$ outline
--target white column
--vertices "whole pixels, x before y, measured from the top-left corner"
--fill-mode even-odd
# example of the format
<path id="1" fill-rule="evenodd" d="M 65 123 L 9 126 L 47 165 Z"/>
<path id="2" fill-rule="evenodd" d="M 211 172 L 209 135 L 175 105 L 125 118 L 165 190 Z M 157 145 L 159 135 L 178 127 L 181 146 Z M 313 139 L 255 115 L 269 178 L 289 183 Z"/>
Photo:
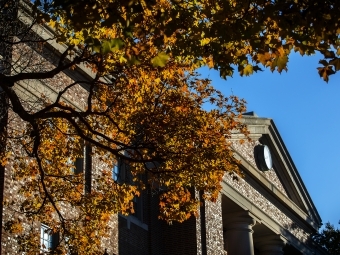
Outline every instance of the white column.
<path id="1" fill-rule="evenodd" d="M 224 237 L 224 245 L 228 255 L 254 255 L 253 234 L 252 226 L 257 222 L 250 216 L 248 212 L 241 212 L 243 213 L 228 214 L 224 216 L 224 226 L 225 230 Z"/>
<path id="2" fill-rule="evenodd" d="M 260 255 L 284 255 L 284 253 L 283 249 L 286 244 L 286 240 L 284 239 L 279 235 L 265 235 L 267 236 L 262 236 L 258 238 L 256 238 L 256 246 L 259 250 L 260 251 Z"/>

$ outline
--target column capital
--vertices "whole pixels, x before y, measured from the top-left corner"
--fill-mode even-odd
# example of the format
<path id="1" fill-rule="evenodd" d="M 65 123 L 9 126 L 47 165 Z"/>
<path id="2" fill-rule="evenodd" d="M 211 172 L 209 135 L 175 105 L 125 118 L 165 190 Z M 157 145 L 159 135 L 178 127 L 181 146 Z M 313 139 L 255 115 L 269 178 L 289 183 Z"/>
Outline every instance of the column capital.
<path id="1" fill-rule="evenodd" d="M 245 227 L 251 229 L 256 223 L 260 223 L 260 221 L 258 218 L 248 211 L 244 211 L 240 212 L 237 212 L 233 213 L 223 214 L 223 222 L 226 227 L 225 229 L 227 230 L 231 229 L 235 227 L 240 228 L 243 224 L 244 226 Z"/>

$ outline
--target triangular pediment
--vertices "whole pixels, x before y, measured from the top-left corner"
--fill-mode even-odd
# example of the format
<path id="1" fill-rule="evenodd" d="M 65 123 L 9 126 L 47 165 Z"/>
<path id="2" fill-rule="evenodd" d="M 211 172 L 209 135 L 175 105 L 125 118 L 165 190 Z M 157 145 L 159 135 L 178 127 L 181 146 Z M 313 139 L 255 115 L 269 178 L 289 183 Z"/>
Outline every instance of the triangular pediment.
<path id="1" fill-rule="evenodd" d="M 242 144 L 237 140 L 232 141 L 233 149 L 243 157 L 247 162 L 251 164 L 253 168 L 259 170 L 258 173 L 260 174 L 274 185 L 275 185 L 276 188 L 282 192 L 285 196 L 290 197 L 288 194 L 286 189 L 279 176 L 278 175 L 278 171 L 276 166 L 274 165 L 272 169 L 268 171 L 260 171 L 256 163 L 255 156 L 254 148 L 261 143 L 257 140 L 250 141 L 244 142 Z"/>
<path id="2" fill-rule="evenodd" d="M 236 135 L 232 141 L 232 145 L 235 152 L 235 157 L 240 160 L 241 167 L 246 176 L 245 180 L 253 183 L 253 186 L 259 187 L 259 190 L 264 190 L 287 208 L 306 220 L 316 229 L 321 225 L 321 219 L 295 166 L 278 132 L 273 120 L 266 118 L 260 118 L 253 114 L 249 116 L 244 116 L 243 121 L 248 127 L 252 141 L 250 142 L 239 143 L 240 136 Z M 272 159 L 272 168 L 267 171 L 261 171 L 256 154 L 255 146 L 266 145 L 269 149 Z"/>

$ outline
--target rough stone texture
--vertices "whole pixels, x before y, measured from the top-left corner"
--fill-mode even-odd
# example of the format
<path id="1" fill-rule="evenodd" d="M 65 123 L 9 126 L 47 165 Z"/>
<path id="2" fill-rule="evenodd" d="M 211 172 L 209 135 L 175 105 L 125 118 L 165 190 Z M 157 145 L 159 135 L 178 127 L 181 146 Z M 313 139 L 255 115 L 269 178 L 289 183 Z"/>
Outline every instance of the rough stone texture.
<path id="1" fill-rule="evenodd" d="M 17 213 L 18 209 L 18 205 L 23 199 L 22 195 L 19 194 L 19 190 L 25 183 L 22 182 L 18 183 L 14 181 L 13 176 L 13 165 L 7 164 L 5 168 L 4 198 L 4 201 L 10 205 L 5 204 L 3 208 L 2 236 L 2 248 L 1 246 L 2 254 L 8 255 L 17 254 L 18 248 L 17 239 L 17 235 L 12 235 L 5 231 L 3 227 L 5 222 L 18 218 L 23 223 L 23 227 L 27 229 L 30 227 L 37 228 L 37 231 L 41 231 L 36 226 L 32 225 L 33 226 L 28 225 L 24 216 Z M 14 130 L 23 128 L 23 125 L 19 120 L 17 116 L 11 111 L 9 111 L 9 118 L 7 127 L 9 134 Z M 12 154 L 13 155 L 22 153 L 20 148 L 15 144 L 8 141 L 7 148 L 11 150 Z M 13 204 L 10 203 L 13 202 Z"/>
<path id="2" fill-rule="evenodd" d="M 198 214 L 196 218 L 196 237 L 197 251 L 197 255 L 203 255 L 202 248 L 202 228 L 201 215 L 203 211 L 204 208 L 200 208 L 200 210 L 198 210 Z M 195 191 L 195 195 L 196 199 L 198 199 L 200 198 L 200 194 L 196 189 Z"/>
<path id="3" fill-rule="evenodd" d="M 102 243 L 102 245 L 103 249 L 107 249 L 107 252 L 110 254 L 119 254 L 118 249 L 118 243 L 119 245 L 118 238 L 118 232 L 119 226 L 118 215 L 116 214 L 112 216 L 108 224 L 108 226 L 110 229 L 110 234 L 108 238 L 103 238 Z"/>
<path id="4" fill-rule="evenodd" d="M 19 86 L 14 86 L 24 93 L 24 101 L 27 102 L 31 109 L 37 110 L 41 108 L 43 101 L 51 100 L 52 103 L 56 98 L 59 92 L 65 89 L 65 87 L 74 83 L 75 81 L 73 80 L 63 72 L 56 74 L 53 78 L 38 80 L 29 80 L 21 81 Z M 18 73 L 22 71 L 29 72 L 43 72 L 51 70 L 56 67 L 49 60 L 41 56 L 28 45 L 21 43 L 13 49 L 13 62 L 15 63 L 13 73 Z M 87 94 L 85 89 L 78 84 L 75 84 L 69 88 L 63 95 L 62 101 L 79 109 L 85 109 L 87 105 Z"/>
<path id="5" fill-rule="evenodd" d="M 271 217 L 282 226 L 292 233 L 294 235 L 301 241 L 305 241 L 309 238 L 309 234 L 295 224 L 294 221 L 287 216 L 250 185 L 243 180 L 242 178 L 238 178 L 238 181 L 234 181 L 230 175 L 225 175 L 225 180 L 229 183 L 241 193 L 254 203 Z M 241 144 L 237 141 L 233 141 L 233 148 L 237 151 L 253 166 L 257 169 L 254 156 L 254 147 L 261 143 L 258 141 L 246 142 Z M 274 184 L 284 195 L 288 196 L 282 184 L 277 175 L 275 167 L 274 169 L 264 172 L 259 171 L 262 175 Z"/>
<path id="6" fill-rule="evenodd" d="M 222 213 L 222 203 L 221 196 L 219 196 L 216 202 L 202 201 L 203 205 L 199 208 L 198 215 L 196 218 L 196 235 L 197 251 L 197 255 L 219 255 L 224 254 L 223 226 Z M 196 198 L 199 198 L 200 194 L 196 190 Z"/>
<path id="7" fill-rule="evenodd" d="M 200 212 L 198 218 L 191 218 L 183 224 L 168 225 L 163 222 L 157 220 L 157 199 L 145 200 L 151 212 L 145 215 L 149 224 L 149 231 L 133 223 L 128 224 L 127 219 L 116 215 L 112 216 L 109 225 L 111 229 L 111 236 L 103 241 L 103 247 L 107 248 L 109 254 L 131 255 L 136 254 L 140 255 L 147 254 L 157 255 L 164 254 L 174 255 L 178 254 L 193 255 L 213 255 L 228 254 L 223 249 L 223 229 L 221 200 L 220 197 L 216 203 L 206 201 L 204 208 Z M 20 90 L 25 99 L 25 106 L 33 110 L 39 109 L 42 102 L 48 98 L 55 99 L 58 93 L 74 81 L 64 73 L 60 73 L 53 78 L 38 81 L 32 80 L 21 82 L 17 89 Z M 250 185 L 240 178 L 235 182 L 230 175 L 226 175 L 225 180 L 242 194 L 250 200 L 282 226 L 303 242 L 308 239 L 308 235 L 289 218 Z M 25 44 L 21 44 L 13 53 L 13 58 L 15 65 L 14 72 L 29 71 L 46 71 L 54 67 L 50 60 L 42 57 Z M 68 90 L 64 95 L 64 102 L 69 103 L 81 110 L 86 108 L 87 94 L 83 87 L 77 84 Z M 233 141 L 233 148 L 242 154 L 245 159 L 257 169 L 254 157 L 254 146 L 260 143 L 258 141 L 248 142 L 241 144 L 237 141 Z M 5 178 L 5 195 L 16 201 L 20 201 L 20 197 L 17 193 L 19 186 L 12 183 L 10 166 L 7 166 Z M 17 254 L 17 245 L 14 237 L 4 233 L 3 237 L 2 254 Z M 283 194 L 288 195 L 274 170 L 260 173 L 274 184 Z M 94 169 L 108 168 L 94 158 L 93 163 Z M 14 215 L 7 207 L 4 211 L 4 220 L 9 219 Z M 202 248 L 202 242 L 207 244 L 204 252 Z M 20 124 L 12 122 L 19 129 Z M 204 211 L 204 220 L 200 220 Z M 40 228 L 36 227 L 38 234 Z M 203 232 L 205 236 L 201 237 Z"/>
<path id="8" fill-rule="evenodd" d="M 304 242 L 308 240 L 309 234 L 301 228 L 297 226 L 295 222 L 282 212 L 274 205 L 255 189 L 242 178 L 238 178 L 238 180 L 233 180 L 232 176 L 226 174 L 223 179 L 253 203 L 257 206 L 268 215 L 275 221 L 290 232 L 301 241 Z"/>
<path id="9" fill-rule="evenodd" d="M 224 250 L 223 230 L 222 211 L 222 201 L 220 195 L 216 202 L 212 202 L 208 201 L 205 202 L 206 218 L 206 244 L 207 254 L 212 255 L 218 255 L 223 254 Z"/>
<path id="10" fill-rule="evenodd" d="M 278 177 L 276 169 L 274 165 L 273 169 L 265 172 L 260 172 L 279 189 L 284 195 L 288 197 L 287 193 Z"/>
<path id="11" fill-rule="evenodd" d="M 74 82 L 69 76 L 62 72 L 50 79 L 38 80 L 25 80 L 14 86 L 14 88 L 21 97 L 22 103 L 27 110 L 36 111 L 41 109 L 42 105 L 48 101 L 53 103 L 60 91 Z M 13 61 L 14 65 L 12 71 L 13 73 L 37 71 L 42 72 L 49 70 L 55 67 L 49 60 L 41 56 L 38 52 L 33 50 L 28 44 L 17 44 L 13 50 Z M 18 192 L 19 188 L 25 183 L 15 183 L 12 178 L 12 170 L 13 166 L 7 164 L 5 174 L 4 198 L 15 202 L 15 205 L 10 207 L 4 207 L 3 214 L 3 223 L 14 218 L 16 206 L 19 205 L 22 197 Z M 84 88 L 77 83 L 65 92 L 61 101 L 81 110 L 86 108 L 88 94 Z M 103 251 L 106 247 L 109 254 L 118 254 L 118 215 L 113 215 L 110 220 L 108 226 L 111 230 L 110 237 L 102 239 Z M 18 253 L 18 247 L 15 235 L 10 235 L 2 229 L 2 254 L 12 255 Z M 12 111 L 10 114 L 8 130 L 20 130 L 24 129 L 24 124 Z M 93 169 L 100 170 L 109 168 L 99 162 L 95 157 L 93 162 Z M 9 142 L 8 146 L 14 154 L 22 154 L 19 148 Z M 40 222 L 32 226 L 35 228 L 38 239 L 40 236 Z M 25 217 L 19 216 L 23 223 L 24 227 L 32 227 L 25 223 Z M 96 175 L 96 171 L 92 174 Z"/>
<path id="12" fill-rule="evenodd" d="M 15 235 L 11 235 L 2 229 L 2 246 L 1 248 L 2 252 L 1 254 L 11 255 L 12 254 L 16 254 L 18 247 L 16 241 L 16 237 Z M 12 181 L 11 181 L 9 169 L 10 168 L 6 167 L 5 176 L 5 182 L 4 197 L 5 199 L 9 199 L 9 198 L 14 200 L 17 198 L 19 198 L 17 193 L 18 187 L 17 185 L 13 185 Z M 7 207 L 4 207 L 3 212 L 3 221 L 2 226 L 4 226 L 4 222 L 6 222 L 9 220 L 13 219 L 14 214 L 15 215 L 13 211 L 8 209 Z"/>
<path id="13" fill-rule="evenodd" d="M 233 147 L 235 151 L 239 152 L 256 170 L 257 168 L 254 156 L 254 147 L 261 143 L 258 141 L 253 141 L 249 142 L 247 141 L 242 144 L 241 143 L 237 141 L 233 141 L 232 143 L 232 147 Z M 277 174 L 277 171 L 274 166 L 274 169 L 265 172 L 259 171 L 262 175 L 277 187 L 282 193 L 288 197 L 288 196 L 285 189 L 282 184 Z"/>

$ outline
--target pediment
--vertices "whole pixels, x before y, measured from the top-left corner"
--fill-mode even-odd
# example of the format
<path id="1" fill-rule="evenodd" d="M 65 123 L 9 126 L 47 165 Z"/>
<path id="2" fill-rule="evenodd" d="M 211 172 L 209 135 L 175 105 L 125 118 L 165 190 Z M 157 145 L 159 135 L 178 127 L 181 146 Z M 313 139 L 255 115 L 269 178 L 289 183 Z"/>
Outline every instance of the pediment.
<path id="1" fill-rule="evenodd" d="M 273 121 L 267 118 L 260 118 L 254 115 L 244 117 L 243 121 L 247 125 L 250 132 L 251 142 L 245 142 L 241 144 L 238 140 L 242 137 L 235 135 L 232 141 L 232 146 L 235 152 L 235 157 L 240 160 L 242 169 L 246 175 L 246 180 L 254 183 L 258 187 L 264 187 L 267 193 L 272 193 L 272 196 L 275 197 L 289 209 L 300 215 L 305 215 L 314 227 L 321 226 L 321 219 L 293 162 Z M 272 169 L 265 171 L 261 171 L 257 161 L 255 159 L 254 147 L 260 144 L 267 145 L 271 153 L 273 165 Z"/>
<path id="2" fill-rule="evenodd" d="M 289 197 L 285 187 L 280 178 L 278 175 L 278 171 L 276 165 L 273 165 L 272 169 L 271 169 L 267 171 L 260 171 L 258 165 L 256 164 L 254 148 L 258 145 L 261 144 L 258 140 L 254 140 L 250 142 L 248 142 L 240 143 L 236 140 L 232 142 L 233 149 L 237 152 L 243 157 L 247 160 L 247 162 L 251 164 L 253 168 L 257 170 L 260 175 L 261 175 L 273 184 L 283 194 L 288 197 Z"/>

